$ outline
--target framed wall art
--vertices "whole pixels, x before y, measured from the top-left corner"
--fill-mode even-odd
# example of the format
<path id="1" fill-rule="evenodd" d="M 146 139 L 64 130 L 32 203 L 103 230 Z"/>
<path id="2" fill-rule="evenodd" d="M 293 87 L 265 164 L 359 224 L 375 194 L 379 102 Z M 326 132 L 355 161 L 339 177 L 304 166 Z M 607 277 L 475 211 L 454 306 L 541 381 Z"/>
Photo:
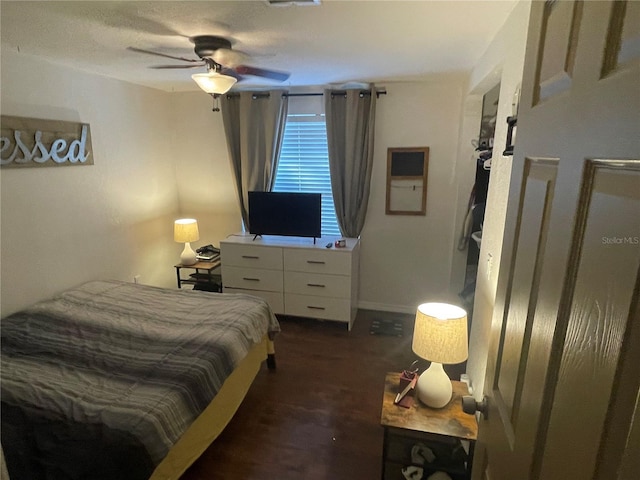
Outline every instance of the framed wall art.
<path id="1" fill-rule="evenodd" d="M 386 214 L 393 215 L 426 215 L 427 180 L 428 176 L 429 147 L 405 147 L 401 148 L 388 148 L 387 159 L 386 210 Z"/>

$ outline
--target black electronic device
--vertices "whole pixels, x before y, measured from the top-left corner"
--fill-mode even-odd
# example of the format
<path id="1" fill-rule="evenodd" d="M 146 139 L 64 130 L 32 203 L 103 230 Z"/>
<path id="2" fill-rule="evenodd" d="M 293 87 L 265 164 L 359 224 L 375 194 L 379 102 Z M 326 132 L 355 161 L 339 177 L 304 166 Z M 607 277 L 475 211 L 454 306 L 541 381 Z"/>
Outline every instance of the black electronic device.
<path id="1" fill-rule="evenodd" d="M 197 252 L 196 259 L 204 261 L 211 261 L 219 257 L 220 253 L 220 249 L 217 248 L 210 244 L 196 249 L 196 254 Z"/>
<path id="2" fill-rule="evenodd" d="M 196 248 L 196 253 L 201 254 L 219 254 L 221 250 L 215 247 L 211 244 L 203 246 L 197 249 Z"/>
<path id="3" fill-rule="evenodd" d="M 248 193 L 249 209 L 249 232 L 255 236 L 270 235 L 307 237 L 317 238 L 321 237 L 321 193 L 265 192 L 253 191 Z"/>

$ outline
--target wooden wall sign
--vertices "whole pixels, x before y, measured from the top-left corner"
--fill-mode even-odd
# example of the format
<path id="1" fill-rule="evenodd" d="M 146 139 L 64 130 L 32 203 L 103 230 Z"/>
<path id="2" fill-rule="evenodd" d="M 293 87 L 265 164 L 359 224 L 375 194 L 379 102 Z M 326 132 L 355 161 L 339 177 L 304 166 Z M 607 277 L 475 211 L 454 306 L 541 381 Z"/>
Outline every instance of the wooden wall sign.
<path id="1" fill-rule="evenodd" d="M 37 119 L 2 115 L 0 119 L 0 167 L 5 168 L 15 168 L 45 166 L 57 166 L 90 165 L 94 164 L 92 148 L 90 128 L 89 124 L 56 120 Z"/>
<path id="2" fill-rule="evenodd" d="M 387 163 L 386 214 L 405 215 L 426 215 L 427 175 L 428 171 L 429 147 L 408 147 L 406 148 L 388 148 Z"/>

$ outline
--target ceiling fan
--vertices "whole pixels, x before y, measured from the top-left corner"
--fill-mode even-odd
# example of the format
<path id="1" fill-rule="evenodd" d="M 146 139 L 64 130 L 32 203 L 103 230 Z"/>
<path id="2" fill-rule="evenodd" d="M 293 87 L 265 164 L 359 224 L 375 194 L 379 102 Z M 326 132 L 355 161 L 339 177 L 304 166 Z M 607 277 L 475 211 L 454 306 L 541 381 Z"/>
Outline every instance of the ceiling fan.
<path id="1" fill-rule="evenodd" d="M 248 55 L 240 51 L 232 50 L 231 42 L 223 37 L 208 35 L 200 35 L 188 38 L 194 45 L 194 50 L 199 59 L 180 57 L 134 47 L 128 47 L 128 50 L 136 52 L 159 56 L 190 63 L 183 65 L 176 64 L 151 66 L 150 68 L 159 69 L 170 69 L 206 67 L 208 73 L 201 73 L 193 74 L 192 77 L 205 92 L 215 95 L 225 94 L 238 80 L 242 80 L 244 75 L 258 76 L 281 82 L 286 81 L 291 74 L 284 72 L 245 65 Z"/>

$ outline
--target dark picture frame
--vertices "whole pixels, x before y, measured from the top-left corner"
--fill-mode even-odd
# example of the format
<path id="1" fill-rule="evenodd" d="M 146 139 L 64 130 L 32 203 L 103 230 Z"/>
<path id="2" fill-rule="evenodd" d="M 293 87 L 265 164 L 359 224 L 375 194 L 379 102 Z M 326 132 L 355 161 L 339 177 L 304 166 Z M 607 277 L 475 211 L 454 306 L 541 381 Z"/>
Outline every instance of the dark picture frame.
<path id="1" fill-rule="evenodd" d="M 387 155 L 387 169 L 386 202 L 385 212 L 389 215 L 426 215 L 427 182 L 428 178 L 429 147 L 400 147 L 398 148 L 388 148 Z"/>

